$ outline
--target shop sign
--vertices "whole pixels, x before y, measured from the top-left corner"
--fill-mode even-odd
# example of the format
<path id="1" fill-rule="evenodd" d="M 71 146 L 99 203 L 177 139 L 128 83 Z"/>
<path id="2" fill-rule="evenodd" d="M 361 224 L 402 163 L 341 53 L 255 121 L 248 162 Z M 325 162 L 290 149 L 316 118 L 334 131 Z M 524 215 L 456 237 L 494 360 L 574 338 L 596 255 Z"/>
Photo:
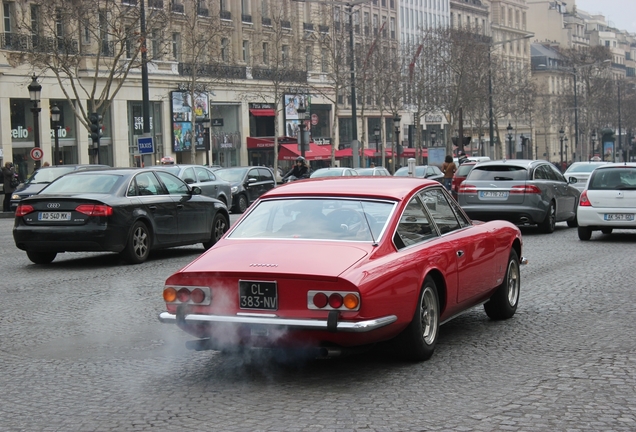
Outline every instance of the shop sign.
<path id="1" fill-rule="evenodd" d="M 439 114 L 429 114 L 425 115 L 425 122 L 428 123 L 442 123 L 443 121 L 443 115 Z"/>
<path id="2" fill-rule="evenodd" d="M 19 125 L 16 129 L 12 129 L 11 132 L 11 137 L 14 139 L 24 139 L 28 138 L 31 127 L 25 128 Z"/>
<path id="3" fill-rule="evenodd" d="M 318 145 L 330 145 L 331 143 L 331 138 L 314 138 L 313 142 Z"/>
<path id="4" fill-rule="evenodd" d="M 274 104 L 266 103 L 249 103 L 249 109 L 275 109 Z"/>

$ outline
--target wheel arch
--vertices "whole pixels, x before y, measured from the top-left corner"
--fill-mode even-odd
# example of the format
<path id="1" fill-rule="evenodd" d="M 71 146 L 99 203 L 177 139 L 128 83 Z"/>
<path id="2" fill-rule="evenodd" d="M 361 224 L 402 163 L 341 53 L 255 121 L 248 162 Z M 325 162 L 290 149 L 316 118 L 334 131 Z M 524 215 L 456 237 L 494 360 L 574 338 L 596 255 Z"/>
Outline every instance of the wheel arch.
<path id="1" fill-rule="evenodd" d="M 425 276 L 422 280 L 420 290 L 424 288 L 424 281 L 426 276 L 430 276 L 433 280 L 436 286 L 439 304 L 440 312 L 439 310 L 441 316 L 445 310 L 447 306 L 447 285 L 444 277 L 441 271 L 437 269 L 431 269 Z"/>

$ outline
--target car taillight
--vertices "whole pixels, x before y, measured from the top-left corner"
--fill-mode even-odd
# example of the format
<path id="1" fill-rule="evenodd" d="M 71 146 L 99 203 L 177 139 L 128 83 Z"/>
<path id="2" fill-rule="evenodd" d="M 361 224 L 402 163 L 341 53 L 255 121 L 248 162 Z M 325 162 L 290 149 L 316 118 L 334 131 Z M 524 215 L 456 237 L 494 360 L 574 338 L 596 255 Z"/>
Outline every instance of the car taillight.
<path id="1" fill-rule="evenodd" d="M 541 194 L 541 191 L 537 186 L 533 185 L 516 185 L 516 186 L 511 187 L 510 194 Z"/>
<path id="2" fill-rule="evenodd" d="M 473 194 L 477 193 L 477 189 L 476 186 L 463 182 L 460 186 L 459 189 L 458 193 L 463 194 Z"/>
<path id="3" fill-rule="evenodd" d="M 114 213 L 112 207 L 105 205 L 101 205 L 83 204 L 76 207 L 75 211 L 90 216 L 110 216 Z"/>
<path id="4" fill-rule="evenodd" d="M 205 305 L 211 304 L 211 293 L 209 287 L 190 287 L 166 286 L 163 291 L 163 298 L 166 303 Z"/>
<path id="5" fill-rule="evenodd" d="M 318 309 L 331 310 L 358 310 L 360 305 L 360 297 L 358 293 L 353 292 L 313 291 L 308 291 L 308 308 L 314 310 Z"/>
<path id="6" fill-rule="evenodd" d="M 588 198 L 587 194 L 587 190 L 584 190 L 581 194 L 579 200 L 579 206 L 587 206 L 591 207 L 592 206 L 591 203 Z"/>
<path id="7" fill-rule="evenodd" d="M 15 215 L 16 217 L 20 217 L 30 213 L 34 211 L 34 210 L 33 206 L 26 204 L 21 204 L 17 207 Z"/>

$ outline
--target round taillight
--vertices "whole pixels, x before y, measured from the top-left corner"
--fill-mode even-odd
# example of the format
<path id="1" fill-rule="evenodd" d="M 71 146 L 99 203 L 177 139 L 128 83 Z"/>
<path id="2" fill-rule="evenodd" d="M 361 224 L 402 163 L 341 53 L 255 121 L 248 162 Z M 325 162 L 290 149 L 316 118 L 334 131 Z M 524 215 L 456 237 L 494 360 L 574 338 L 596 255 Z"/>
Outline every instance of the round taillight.
<path id="1" fill-rule="evenodd" d="M 175 289 L 171 287 L 164 289 L 163 296 L 164 301 L 169 302 L 173 302 L 175 301 L 177 297 L 177 293 Z"/>
<path id="2" fill-rule="evenodd" d="M 343 298 L 340 294 L 336 293 L 334 293 L 329 296 L 328 302 L 329 300 L 329 306 L 335 309 L 340 308 L 343 304 Z"/>
<path id="3" fill-rule="evenodd" d="M 202 303 L 205 299 L 205 294 L 202 289 L 196 288 L 190 293 L 190 297 L 193 303 Z"/>
<path id="4" fill-rule="evenodd" d="M 319 308 L 323 308 L 327 305 L 328 301 L 327 296 L 323 293 L 316 293 L 313 298 L 313 305 Z"/>
<path id="5" fill-rule="evenodd" d="M 189 301 L 188 300 L 190 299 L 190 291 L 186 288 L 181 288 L 177 293 L 177 298 L 180 302 L 184 303 Z"/>
<path id="6" fill-rule="evenodd" d="M 344 306 L 348 309 L 354 309 L 358 307 L 359 303 L 359 298 L 354 294 L 350 293 L 344 296 Z"/>

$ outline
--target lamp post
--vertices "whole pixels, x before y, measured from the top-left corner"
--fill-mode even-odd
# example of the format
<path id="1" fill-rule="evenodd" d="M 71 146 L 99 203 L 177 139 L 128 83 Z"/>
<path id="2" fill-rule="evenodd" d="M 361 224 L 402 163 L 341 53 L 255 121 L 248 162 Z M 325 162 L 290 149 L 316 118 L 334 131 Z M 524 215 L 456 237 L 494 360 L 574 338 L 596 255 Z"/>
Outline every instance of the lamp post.
<path id="1" fill-rule="evenodd" d="M 206 165 L 210 167 L 210 131 L 211 123 L 210 119 L 206 117 L 206 118 L 203 119 L 202 124 L 203 129 L 204 127 L 204 131 L 205 137 L 204 135 L 206 154 Z"/>
<path id="2" fill-rule="evenodd" d="M 299 107 L 297 109 L 299 124 L 299 132 L 298 143 L 300 147 L 301 155 L 305 159 L 305 152 L 304 133 L 305 125 L 306 109 L 303 98 L 301 98 L 299 103 Z"/>
<path id="3" fill-rule="evenodd" d="M 564 131 L 562 127 L 559 131 L 560 145 L 560 169 L 562 169 L 563 163 L 563 151 Z"/>
<path id="4" fill-rule="evenodd" d="M 618 102 L 618 129 L 617 133 L 618 137 L 618 149 L 613 152 L 615 154 L 613 155 L 614 159 L 613 162 L 616 162 L 616 154 L 619 149 L 622 153 L 622 148 L 621 125 L 621 93 L 620 80 L 617 80 Z"/>
<path id="5" fill-rule="evenodd" d="M 61 115 L 61 111 L 57 105 L 58 104 L 53 104 L 50 110 L 51 115 L 51 119 L 54 125 L 54 138 L 55 148 L 53 165 L 57 165 L 61 163 L 59 149 L 59 132 L 60 126 L 59 124 Z"/>
<path id="6" fill-rule="evenodd" d="M 39 149 L 40 145 L 39 114 L 41 110 L 40 105 L 39 107 L 42 86 L 37 82 L 37 78 L 34 73 L 32 77 L 32 81 L 29 85 L 28 88 L 30 99 L 33 104 L 31 111 L 33 113 L 34 131 L 34 147 Z M 35 160 L 35 170 L 40 169 L 40 160 Z"/>
<path id="7" fill-rule="evenodd" d="M 381 131 L 378 125 L 374 129 L 374 135 L 376 147 L 375 149 L 377 153 L 378 152 L 380 151 L 379 146 L 379 140 Z"/>
<path id="8" fill-rule="evenodd" d="M 526 159 L 526 148 L 525 137 L 522 133 L 520 136 L 522 153 L 522 159 Z"/>
<path id="9" fill-rule="evenodd" d="M 597 136 L 596 130 L 594 130 L 591 135 L 591 153 L 589 157 L 589 161 L 591 162 L 593 157 L 594 157 L 595 148 L 596 144 Z"/>
<path id="10" fill-rule="evenodd" d="M 482 133 L 480 133 L 479 143 L 480 149 L 479 153 L 481 157 L 485 156 L 484 141 L 484 134 Z"/>
<path id="11" fill-rule="evenodd" d="M 568 146 L 568 137 L 564 137 L 563 142 L 564 142 L 565 152 L 565 165 L 567 165 L 569 159 Z"/>
<path id="12" fill-rule="evenodd" d="M 396 112 L 394 115 L 393 119 L 395 130 L 395 135 L 396 137 L 394 141 L 395 142 L 395 146 L 392 153 L 393 153 L 392 164 L 392 173 L 394 174 L 396 170 L 396 160 L 398 155 L 397 154 L 397 149 L 399 141 L 400 128 L 401 116 Z"/>
<path id="13" fill-rule="evenodd" d="M 509 141 L 508 159 L 512 159 L 513 152 L 512 147 L 513 149 L 513 133 L 512 135 L 513 128 L 510 122 L 509 123 L 506 129 L 508 133 L 507 132 L 507 136 Z"/>

